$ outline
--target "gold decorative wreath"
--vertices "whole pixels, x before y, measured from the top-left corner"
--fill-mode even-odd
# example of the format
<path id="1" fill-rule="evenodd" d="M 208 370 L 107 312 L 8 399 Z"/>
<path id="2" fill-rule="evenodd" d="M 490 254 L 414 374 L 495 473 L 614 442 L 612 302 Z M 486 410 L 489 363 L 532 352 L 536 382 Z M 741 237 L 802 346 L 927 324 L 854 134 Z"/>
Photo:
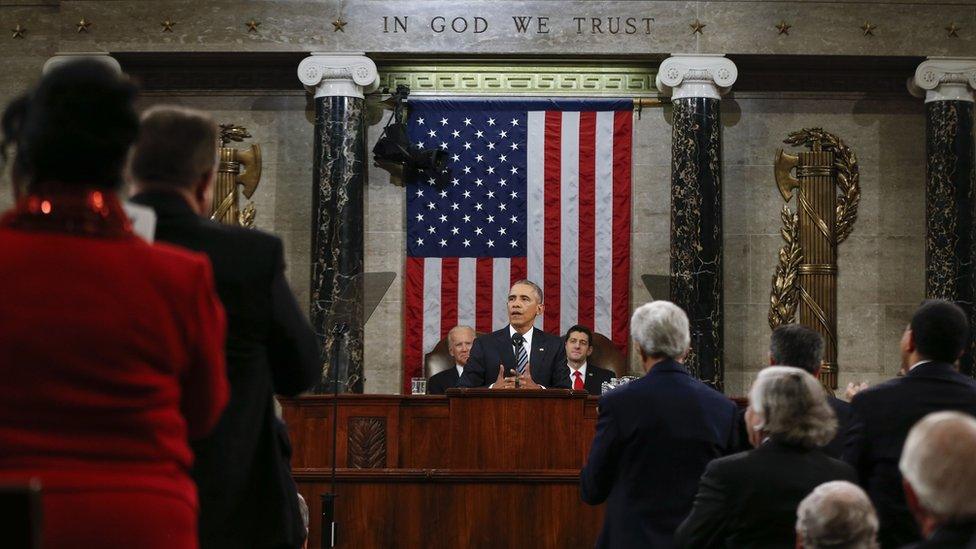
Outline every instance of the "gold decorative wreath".
<path id="1" fill-rule="evenodd" d="M 851 232 L 856 218 L 860 199 L 859 176 L 859 168 L 855 154 L 840 138 L 820 128 L 806 128 L 791 133 L 784 143 L 796 146 L 801 145 L 813 147 L 818 143 L 822 150 L 834 151 L 835 157 L 834 167 L 836 171 L 836 184 L 842 194 L 837 197 L 835 229 L 835 243 L 839 244 L 845 240 Z"/>
<path id="2" fill-rule="evenodd" d="M 799 219 L 798 214 L 790 210 L 788 206 L 784 205 L 781 212 L 783 227 L 780 232 L 785 242 L 779 252 L 779 262 L 772 280 L 772 291 L 770 296 L 769 324 L 772 330 L 785 323 L 791 322 L 795 314 L 798 302 L 797 284 L 800 264 L 803 257 L 802 251 L 799 241 Z"/>

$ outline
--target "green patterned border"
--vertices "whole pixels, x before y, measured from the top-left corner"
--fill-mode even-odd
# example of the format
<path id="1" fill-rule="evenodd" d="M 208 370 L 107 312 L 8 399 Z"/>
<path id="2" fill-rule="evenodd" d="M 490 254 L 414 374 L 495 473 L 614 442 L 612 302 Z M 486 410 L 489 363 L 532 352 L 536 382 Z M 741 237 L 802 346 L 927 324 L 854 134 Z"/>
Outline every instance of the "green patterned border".
<path id="1" fill-rule="evenodd" d="M 379 63 L 380 87 L 391 91 L 401 84 L 409 85 L 411 93 L 426 95 L 449 94 L 456 95 L 563 95 L 656 97 L 658 92 L 655 86 L 656 66 L 650 61 L 646 65 L 591 62 L 571 64 L 533 60 L 524 61 L 512 60 L 503 62 L 455 62 L 431 63 L 422 65 L 401 63 Z"/>

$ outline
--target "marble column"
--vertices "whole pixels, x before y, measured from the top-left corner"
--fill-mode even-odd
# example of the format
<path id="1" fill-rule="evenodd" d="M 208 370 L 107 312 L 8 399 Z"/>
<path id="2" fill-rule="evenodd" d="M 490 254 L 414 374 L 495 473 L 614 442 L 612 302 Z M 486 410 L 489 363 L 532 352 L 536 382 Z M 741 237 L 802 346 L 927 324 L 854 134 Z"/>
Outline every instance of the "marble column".
<path id="1" fill-rule="evenodd" d="M 662 62 L 657 77 L 657 87 L 663 93 L 671 96 L 673 118 L 672 129 L 670 272 L 670 299 L 688 313 L 691 332 L 691 353 L 684 362 L 693 375 L 722 391 L 724 384 L 723 351 L 723 249 L 720 100 L 737 78 L 737 69 L 733 62 L 721 55 L 680 55 L 676 54 Z"/>
<path id="2" fill-rule="evenodd" d="M 364 90 L 369 91 L 377 85 L 378 75 L 374 62 L 361 54 L 313 53 L 299 64 L 298 73 L 300 80 L 314 96 L 315 110 L 311 256 L 311 321 L 322 345 L 322 381 L 314 388 L 314 392 L 333 392 L 332 363 L 337 364 L 338 391 L 361 393 L 363 389 L 364 253 L 365 136 L 366 132 Z M 334 327 L 339 323 L 346 323 L 349 330 L 335 341 Z"/>
<path id="3" fill-rule="evenodd" d="M 976 58 L 929 58 L 918 67 L 908 86 L 914 94 L 925 98 L 926 124 L 926 297 L 952 300 L 966 311 L 971 326 L 975 326 L 976 280 L 976 198 L 976 165 L 974 161 L 974 90 L 976 86 Z M 974 355 L 976 348 L 976 333 L 971 329 L 968 351 L 960 361 L 961 372 L 975 376 Z"/>

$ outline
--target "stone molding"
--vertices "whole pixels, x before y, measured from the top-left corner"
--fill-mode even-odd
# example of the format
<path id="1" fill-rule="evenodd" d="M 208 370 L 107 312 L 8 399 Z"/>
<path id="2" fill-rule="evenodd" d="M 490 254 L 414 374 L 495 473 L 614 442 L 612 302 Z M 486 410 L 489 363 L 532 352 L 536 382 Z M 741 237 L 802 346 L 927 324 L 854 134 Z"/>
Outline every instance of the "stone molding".
<path id="1" fill-rule="evenodd" d="M 340 53 L 312 52 L 310 56 L 301 61 L 298 68 L 298 77 L 308 91 L 314 93 L 314 97 L 340 96 L 364 98 L 364 92 L 375 91 L 379 82 L 379 77 L 375 63 L 362 53 Z"/>
<path id="2" fill-rule="evenodd" d="M 53 56 L 46 61 L 42 68 L 42 74 L 46 74 L 52 70 L 65 64 L 77 60 L 93 60 L 104 64 L 118 74 L 122 74 L 122 69 L 119 61 L 106 52 L 73 52 L 71 53 L 60 53 Z"/>
<path id="3" fill-rule="evenodd" d="M 909 93 L 917 97 L 924 97 L 926 103 L 934 101 L 961 101 L 974 102 L 974 90 L 976 90 L 976 58 L 930 57 L 919 65 L 915 72 L 914 77 L 909 79 L 908 84 Z"/>
<path id="4" fill-rule="evenodd" d="M 674 54 L 662 62 L 657 73 L 656 84 L 661 93 L 675 99 L 690 97 L 701 97 L 718 99 L 730 90 L 738 75 L 736 65 L 722 54 Z"/>

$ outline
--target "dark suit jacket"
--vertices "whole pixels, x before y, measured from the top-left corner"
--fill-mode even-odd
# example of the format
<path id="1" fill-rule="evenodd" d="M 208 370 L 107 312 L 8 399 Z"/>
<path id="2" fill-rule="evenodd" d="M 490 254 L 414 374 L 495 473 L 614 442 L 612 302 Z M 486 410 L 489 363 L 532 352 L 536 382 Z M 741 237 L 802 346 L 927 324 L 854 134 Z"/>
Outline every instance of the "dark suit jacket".
<path id="1" fill-rule="evenodd" d="M 311 386 L 320 378 L 319 349 L 315 336 L 285 281 L 282 242 L 276 237 L 259 231 L 220 225 L 197 216 L 178 194 L 155 191 L 135 196 L 132 201 L 153 208 L 157 215 L 156 239 L 203 252 L 211 259 L 218 293 L 228 315 L 228 333 L 226 342 L 227 374 L 231 388 L 231 400 L 212 436 L 195 443 L 194 477 L 198 486 L 200 505 L 199 528 L 202 548 L 299 546 L 304 536 L 294 483 L 290 475 L 288 438 L 283 425 L 274 414 L 273 393 L 294 396 Z"/>
<path id="2" fill-rule="evenodd" d="M 851 402 L 851 423 L 847 433 L 844 459 L 857 470 L 860 484 L 867 491 L 878 513 L 880 522 L 879 540 L 884 548 L 897 547 L 919 540 L 920 534 L 905 502 L 901 476 L 898 466 L 903 444 L 911 427 L 928 413 L 945 410 L 957 410 L 976 416 L 976 382 L 958 372 L 948 363 L 929 362 L 915 367 L 903 377 L 893 379 L 858 393 Z"/>
<path id="3" fill-rule="evenodd" d="M 613 371 L 601 368 L 589 362 L 586 367 L 586 375 L 584 381 L 584 389 L 589 395 L 596 396 L 600 396 L 602 391 L 602 383 L 616 377 L 616 375 Z M 569 372 L 570 386 L 573 384 L 572 371 L 570 368 Z"/>
<path id="4" fill-rule="evenodd" d="M 510 327 L 507 326 L 501 330 L 476 338 L 471 349 L 468 361 L 459 382 L 458 387 L 487 387 L 494 383 L 498 376 L 499 364 L 503 364 L 506 370 L 515 370 L 517 365 L 510 334 Z M 548 388 L 571 388 L 566 363 L 565 350 L 561 338 L 533 327 L 532 345 L 529 361 L 533 382 Z"/>
<path id="5" fill-rule="evenodd" d="M 756 449 L 711 461 L 702 477 L 691 514 L 685 519 L 675 534 L 675 546 L 691 548 L 723 547 L 748 548 L 795 547 L 796 510 L 800 502 L 815 488 L 825 482 L 836 480 L 856 481 L 855 471 L 848 464 L 828 456 L 819 449 L 810 449 L 774 440 L 768 440 Z"/>
<path id="6" fill-rule="evenodd" d="M 674 532 L 690 510 L 700 477 L 709 461 L 733 450 L 736 438 L 735 404 L 723 395 L 692 377 L 681 364 L 669 359 L 657 364 L 643 377 L 601 396 L 596 431 L 587 462 L 580 475 L 581 500 L 593 506 L 607 501 L 603 527 L 597 543 L 598 547 L 645 547 L 664 548 L 671 547 Z"/>
<path id="7" fill-rule="evenodd" d="M 427 395 L 444 395 L 447 389 L 456 387 L 459 379 L 456 366 L 453 366 L 445 370 L 436 374 L 429 379 L 427 385 Z"/>

